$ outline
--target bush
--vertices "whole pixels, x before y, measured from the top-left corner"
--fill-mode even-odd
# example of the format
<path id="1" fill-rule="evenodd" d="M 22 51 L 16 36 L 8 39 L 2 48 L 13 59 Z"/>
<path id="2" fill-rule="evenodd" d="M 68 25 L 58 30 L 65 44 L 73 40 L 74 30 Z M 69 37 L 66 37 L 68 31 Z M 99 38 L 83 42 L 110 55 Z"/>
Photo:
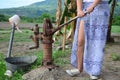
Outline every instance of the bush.
<path id="1" fill-rule="evenodd" d="M 8 21 L 9 16 L 6 16 L 2 14 L 0 14 L 0 22 L 4 21 Z"/>
<path id="2" fill-rule="evenodd" d="M 113 25 L 120 25 L 120 16 L 114 16 L 113 21 Z"/>

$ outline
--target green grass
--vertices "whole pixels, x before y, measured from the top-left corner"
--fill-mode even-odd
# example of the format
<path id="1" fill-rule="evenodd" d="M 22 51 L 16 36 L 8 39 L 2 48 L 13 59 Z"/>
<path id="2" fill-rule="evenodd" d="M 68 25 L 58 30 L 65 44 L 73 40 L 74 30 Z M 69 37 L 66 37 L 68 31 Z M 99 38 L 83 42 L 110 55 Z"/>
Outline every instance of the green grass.
<path id="1" fill-rule="evenodd" d="M 14 72 L 13 76 L 11 77 L 5 76 L 4 74 L 6 70 L 5 62 L 4 57 L 5 57 L 1 52 L 0 55 L 0 80 L 22 80 L 22 75 L 26 73 L 27 71 L 21 71 L 23 70 Z M 68 54 L 69 50 L 67 51 L 62 52 L 64 51 L 53 51 L 53 55 L 54 63 L 57 65 L 62 66 L 68 62 L 62 59 L 66 57 L 66 54 Z M 37 60 L 32 66 L 28 68 L 28 71 L 29 71 L 36 68 L 42 64 L 42 57 L 43 59 L 42 55 L 43 56 L 42 52 L 37 52 L 33 53 L 37 56 Z"/>
<path id="2" fill-rule="evenodd" d="M 24 73 L 24 71 L 21 71 L 17 72 L 19 71 L 14 72 L 13 77 L 10 77 L 10 78 L 4 75 L 4 74 L 6 70 L 6 64 L 5 59 L 4 61 L 5 55 L 2 53 L 0 53 L 0 80 L 22 80 L 22 76 Z M 33 33 L 29 30 L 25 29 L 23 29 L 23 33 L 19 33 L 18 31 L 15 31 L 14 40 L 16 42 L 26 42 L 32 40 L 28 38 L 30 37 L 29 36 Z M 11 29 L 5 29 L 7 30 L 3 29 L 0 29 L 0 43 L 9 42 L 11 31 Z"/>
<path id="3" fill-rule="evenodd" d="M 24 31 L 21 33 L 17 31 L 15 31 L 14 37 L 14 41 L 17 42 L 24 42 L 31 41 L 31 39 L 29 39 L 29 36 L 33 33 L 29 30 L 25 30 L 27 29 L 21 31 Z M 0 42 L 8 42 L 10 38 L 11 31 L 10 30 L 8 31 L 3 30 L 1 31 L 0 32 L 1 36 L 0 34 Z"/>
<path id="4" fill-rule="evenodd" d="M 26 73 L 27 71 L 20 70 L 15 72 L 14 73 L 12 77 L 5 76 L 4 74 L 6 70 L 6 64 L 5 66 L 6 63 L 4 59 L 5 56 L 1 53 L 0 54 L 0 80 L 22 80 L 22 75 Z M 39 54 L 35 56 L 37 56 L 37 61 L 30 67 L 27 69 L 29 70 L 33 69 L 39 66 L 40 64 L 41 66 L 41 62 L 40 62 L 42 59 L 42 57 L 40 53 Z M 35 54 L 37 54 L 36 52 Z"/>
<path id="5" fill-rule="evenodd" d="M 70 53 L 70 50 L 65 50 L 67 51 L 53 51 L 53 55 L 54 61 L 57 65 L 64 66 L 64 64 L 68 63 L 69 62 L 63 59 Z"/>
<path id="6" fill-rule="evenodd" d="M 120 33 L 120 26 L 113 25 L 112 28 L 111 32 L 112 31 L 114 33 Z"/>
<path id="7" fill-rule="evenodd" d="M 5 66 L 6 63 L 4 59 L 4 56 L 1 52 L 0 55 L 0 80 L 22 80 L 22 79 L 21 75 L 25 72 L 21 71 L 17 72 L 19 71 L 17 71 L 12 75 L 16 77 L 9 77 L 4 75 L 4 74 L 6 70 L 6 64 Z"/>
<path id="8" fill-rule="evenodd" d="M 23 70 L 14 72 L 13 76 L 12 77 L 8 77 L 4 75 L 4 74 L 6 70 L 6 66 L 5 63 L 6 65 L 5 59 L 4 61 L 5 56 L 1 51 L 0 56 L 0 80 L 22 80 L 22 75 L 31 70 L 36 68 L 42 64 L 42 61 L 43 55 L 42 51 L 35 51 L 34 54 L 33 53 L 31 54 L 38 56 L 37 57 L 37 61 L 30 67 L 29 68 L 27 71 L 21 71 Z M 18 31 L 15 31 L 14 40 L 14 42 L 28 42 L 30 41 L 31 43 L 31 39 L 29 39 L 29 36 L 34 34 L 33 33 L 33 32 L 27 29 L 22 29 L 23 33 L 19 33 Z M 56 65 L 60 65 L 61 66 L 65 64 L 66 63 L 68 62 L 62 59 L 65 58 L 69 52 L 69 50 L 64 52 L 62 51 L 57 51 L 53 50 L 53 56 L 54 62 Z M 2 29 L 4 30 L 0 30 L 0 35 L 1 33 L 0 38 L 0 43 L 9 42 L 9 40 L 11 32 L 10 31 L 12 30 L 8 29 L 6 30 Z M 59 43 L 60 42 L 56 42 L 57 46 Z M 28 53 L 30 54 L 32 53 L 30 53 Z"/>
<path id="9" fill-rule="evenodd" d="M 22 29 L 23 32 L 21 33 L 17 31 L 15 31 L 14 40 L 16 42 L 27 42 L 32 40 L 28 38 L 30 37 L 28 36 L 33 35 L 33 32 L 27 29 Z M 8 42 L 10 37 L 11 31 L 10 29 L 4 30 L 5 29 L 0 29 L 0 42 Z M 120 33 L 120 26 L 117 26 L 113 25 L 112 28 L 112 32 L 115 33 Z M 59 42 L 54 42 L 57 43 Z"/>
<path id="10" fill-rule="evenodd" d="M 111 59 L 114 61 L 120 61 L 120 55 L 116 54 L 117 53 L 112 53 L 111 55 Z"/>
<path id="11" fill-rule="evenodd" d="M 17 71 L 12 75 L 14 76 L 10 78 L 4 75 L 4 74 L 6 70 L 5 59 L 4 61 L 5 55 L 2 54 L 4 53 L 0 53 L 0 80 L 22 80 L 22 75 L 26 73 L 28 71 Z M 69 52 L 70 54 L 70 50 L 63 51 L 59 51 L 53 50 L 53 56 L 54 62 L 55 64 L 61 66 L 65 66 L 63 65 L 69 62 L 63 59 L 68 55 Z M 30 37 L 28 36 L 33 35 L 33 32 L 27 29 L 22 29 L 23 33 L 19 33 L 18 31 L 15 32 L 14 41 L 15 42 L 28 42 L 32 40 L 28 38 Z M 27 70 L 29 71 L 36 68 L 41 65 L 43 56 L 42 52 L 38 51 L 35 51 L 37 52 L 33 52 L 35 53 L 33 54 L 37 56 L 37 61 Z M 0 30 L 0 35 L 1 33 L 0 38 L 0 43 L 8 42 L 10 37 L 11 32 L 10 31 L 12 30 L 8 29 L 6 30 Z M 120 26 L 112 26 L 112 32 L 116 33 L 120 33 Z M 116 55 L 111 55 L 111 58 L 115 60 L 119 60 L 118 58 L 118 54 L 116 59 Z M 55 42 L 55 44 L 59 45 L 61 43 L 59 42 Z"/>

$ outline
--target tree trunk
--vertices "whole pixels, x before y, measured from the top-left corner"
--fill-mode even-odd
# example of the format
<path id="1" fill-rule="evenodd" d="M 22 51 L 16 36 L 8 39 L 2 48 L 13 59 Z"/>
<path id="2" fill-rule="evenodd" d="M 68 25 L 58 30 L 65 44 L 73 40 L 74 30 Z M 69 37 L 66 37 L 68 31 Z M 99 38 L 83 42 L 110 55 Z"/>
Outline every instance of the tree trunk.
<path id="1" fill-rule="evenodd" d="M 75 30 L 76 22 L 77 21 L 73 21 L 72 23 L 71 21 L 71 27 L 69 32 L 67 36 L 67 41 L 68 41 L 72 42 L 73 40 Z M 71 18 L 75 17 L 76 15 L 77 14 L 73 13 Z"/>
<path id="2" fill-rule="evenodd" d="M 66 26 L 67 26 L 66 24 L 64 28 L 63 41 L 62 46 L 62 50 L 65 51 L 65 47 L 66 39 Z M 67 22 L 67 18 L 66 16 L 64 22 L 66 23 Z"/>
<path id="3" fill-rule="evenodd" d="M 62 13 L 62 1 L 60 0 L 58 0 L 58 7 L 56 13 L 56 26 L 59 26 L 60 24 L 60 20 Z M 61 31 L 57 31 L 56 34 L 56 35 L 60 35 L 61 33 Z"/>
<path id="4" fill-rule="evenodd" d="M 114 42 L 114 40 L 111 36 L 111 32 L 112 26 L 113 16 L 116 3 L 116 0 L 113 0 L 111 7 L 110 16 L 108 28 L 107 37 L 107 42 Z"/>

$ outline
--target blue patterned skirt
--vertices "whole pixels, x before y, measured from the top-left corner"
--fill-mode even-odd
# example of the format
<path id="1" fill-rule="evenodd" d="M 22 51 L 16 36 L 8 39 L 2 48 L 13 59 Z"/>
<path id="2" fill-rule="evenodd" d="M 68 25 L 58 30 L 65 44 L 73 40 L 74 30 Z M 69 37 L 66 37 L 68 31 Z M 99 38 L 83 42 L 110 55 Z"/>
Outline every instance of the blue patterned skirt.
<path id="1" fill-rule="evenodd" d="M 83 67 L 86 72 L 91 75 L 100 75 L 101 70 L 102 66 L 103 57 L 104 55 L 104 51 L 106 39 L 107 32 L 109 19 L 109 11 L 110 11 L 109 7 L 108 2 L 107 2 L 103 1 L 105 2 L 100 2 L 94 9 L 91 13 L 86 15 L 85 17 L 77 19 L 76 28 L 74 38 L 72 49 L 71 60 L 71 64 L 75 67 L 77 67 L 77 49 L 79 48 L 78 45 L 78 33 L 80 20 L 84 20 L 84 27 L 85 39 L 84 52 Z M 93 3 L 91 2 L 84 2 L 83 5 L 83 10 L 84 10 Z"/>

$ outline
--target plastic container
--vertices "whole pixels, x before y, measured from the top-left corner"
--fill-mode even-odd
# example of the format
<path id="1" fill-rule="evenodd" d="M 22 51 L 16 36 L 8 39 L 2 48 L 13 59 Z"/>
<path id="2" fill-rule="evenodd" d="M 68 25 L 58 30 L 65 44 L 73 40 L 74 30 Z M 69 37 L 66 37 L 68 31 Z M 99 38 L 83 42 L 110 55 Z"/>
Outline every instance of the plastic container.
<path id="1" fill-rule="evenodd" d="M 20 17 L 17 15 L 13 15 L 13 16 L 9 18 L 9 21 L 11 25 L 15 25 L 13 24 L 18 25 L 20 21 Z"/>

